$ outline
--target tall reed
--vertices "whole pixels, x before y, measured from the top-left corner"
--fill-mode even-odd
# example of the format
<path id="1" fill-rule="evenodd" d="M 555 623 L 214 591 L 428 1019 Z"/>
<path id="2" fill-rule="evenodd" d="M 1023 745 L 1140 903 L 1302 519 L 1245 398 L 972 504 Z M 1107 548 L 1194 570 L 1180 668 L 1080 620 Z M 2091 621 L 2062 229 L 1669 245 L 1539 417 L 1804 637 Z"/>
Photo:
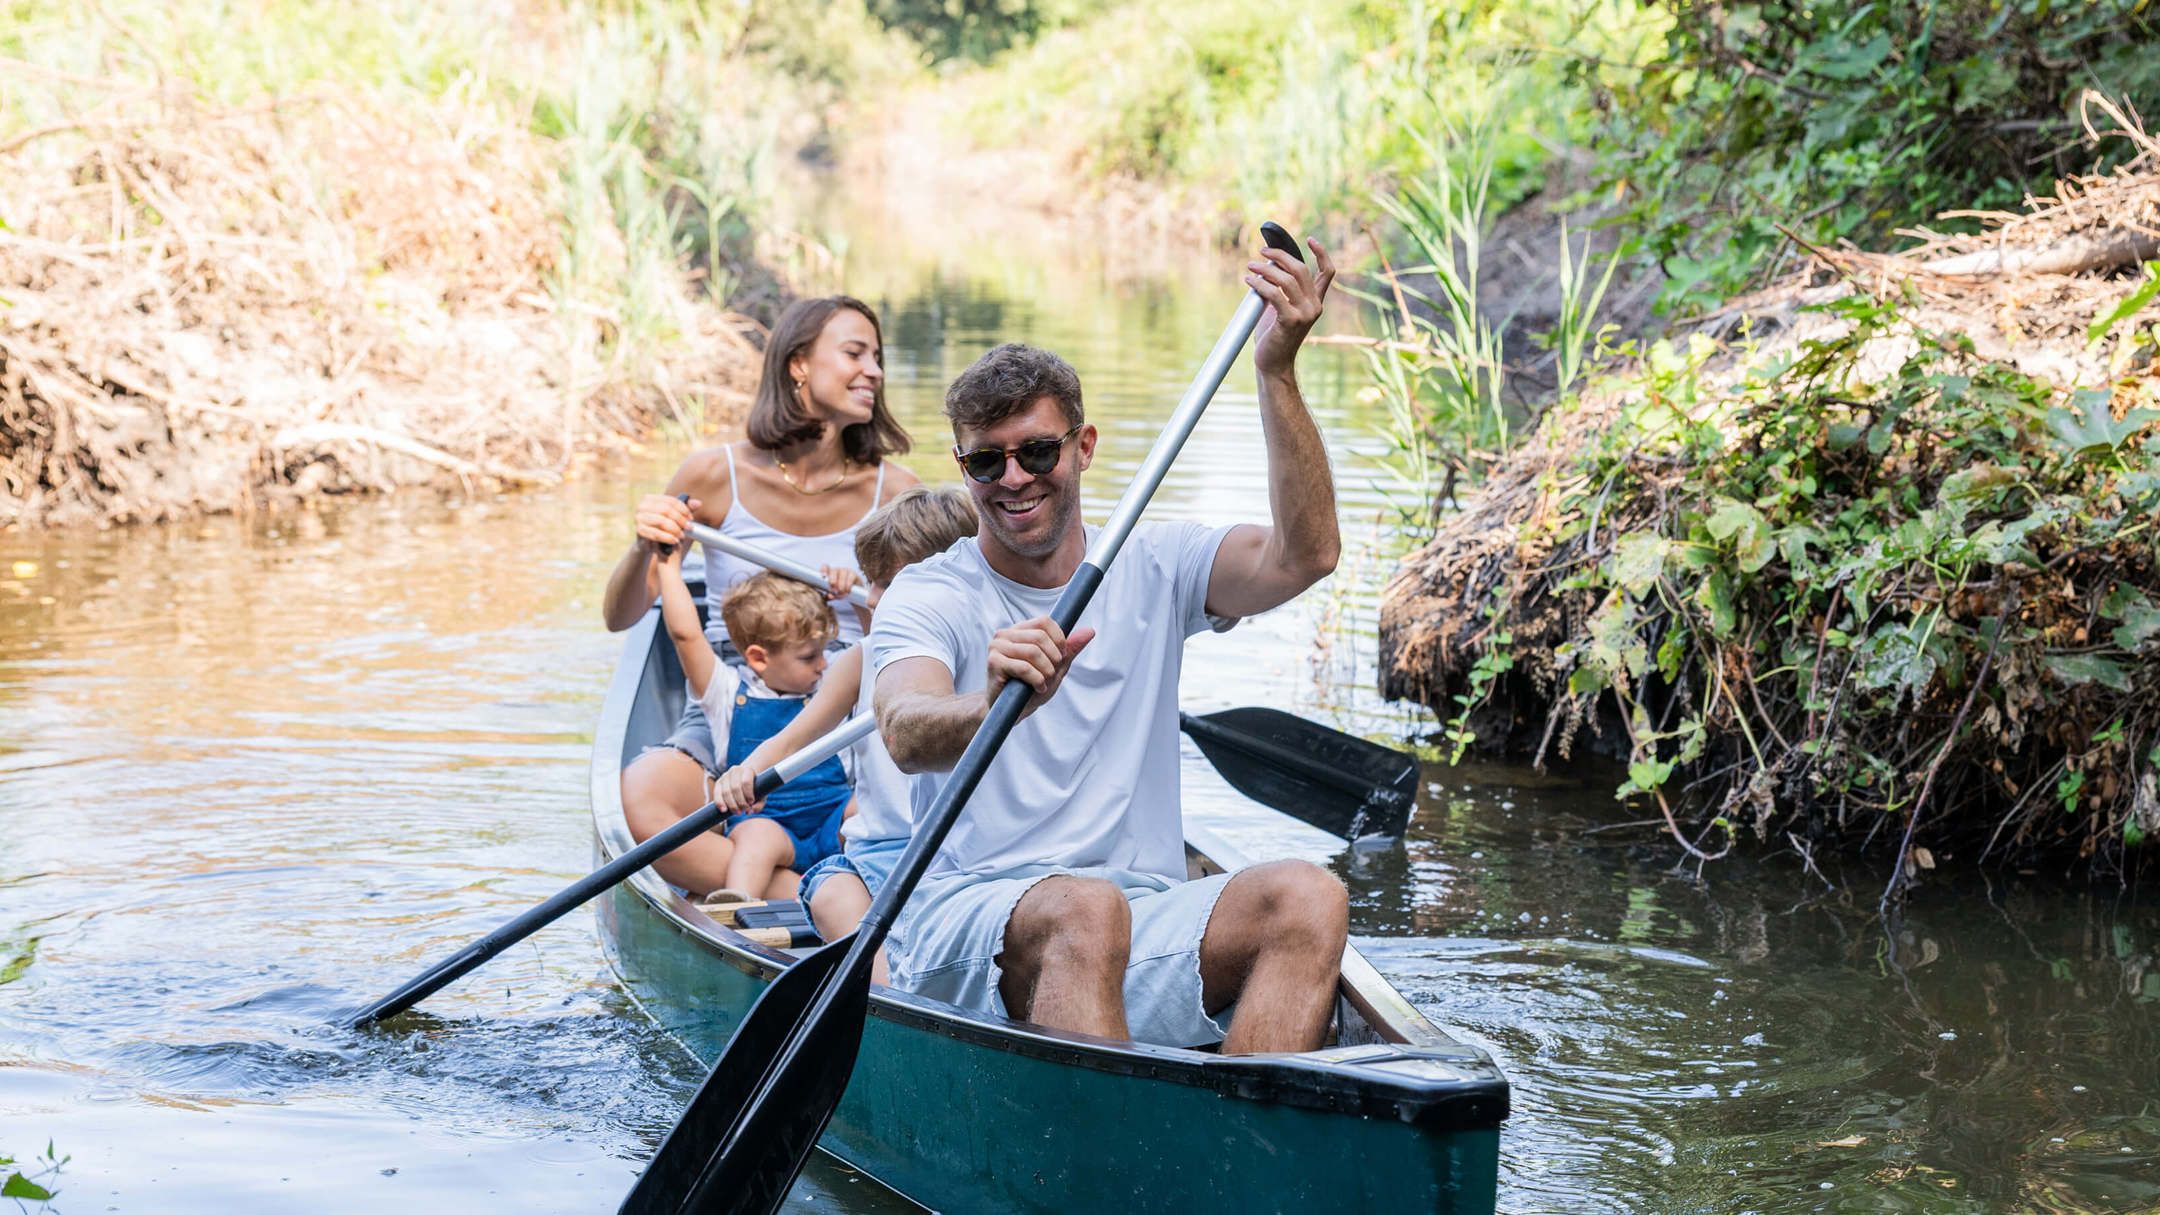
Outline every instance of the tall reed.
<path id="1" fill-rule="evenodd" d="M 1459 480 L 1477 477 L 1505 454 L 1537 411 L 1535 402 L 1512 398 L 1504 335 L 1516 317 L 1492 314 L 1482 296 L 1485 242 L 1489 230 L 1496 162 L 1520 81 L 1503 73 L 1466 101 L 1465 123 L 1436 107 L 1402 121 L 1421 145 L 1428 170 L 1375 203 L 1395 224 L 1389 236 L 1423 260 L 1385 267 L 1370 286 L 1355 290 L 1378 310 L 1380 334 L 1362 345 L 1373 387 L 1386 407 L 1390 453 L 1382 465 L 1396 487 L 1391 496 L 1405 522 L 1428 523 L 1449 507 Z M 1593 256 L 1586 240 L 1578 253 L 1564 220 L 1558 227 L 1557 323 L 1539 338 L 1554 362 L 1553 399 L 1564 398 L 1579 381 L 1595 344 L 1594 320 L 1618 263 Z"/>

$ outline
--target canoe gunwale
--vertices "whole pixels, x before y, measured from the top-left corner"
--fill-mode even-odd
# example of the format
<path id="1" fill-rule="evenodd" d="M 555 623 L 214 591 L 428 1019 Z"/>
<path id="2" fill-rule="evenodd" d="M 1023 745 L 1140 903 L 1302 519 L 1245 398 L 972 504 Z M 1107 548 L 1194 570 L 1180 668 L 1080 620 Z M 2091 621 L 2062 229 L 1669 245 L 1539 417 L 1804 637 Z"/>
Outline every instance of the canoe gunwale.
<path id="1" fill-rule="evenodd" d="M 1509 1087 L 1504 1077 L 1483 1050 L 1452 1040 L 1417 1012 L 1353 947 L 1345 950 L 1342 996 L 1378 1032 L 1398 1040 L 1381 1046 L 1332 1048 L 1320 1052 L 1240 1056 L 1095 1037 L 971 1013 L 952 1005 L 881 985 L 871 989 L 870 1016 L 989 1049 L 1117 1075 L 1154 1079 L 1206 1089 L 1231 1097 L 1402 1121 L 1445 1131 L 1494 1129 L 1509 1115 Z M 620 774 L 634 712 L 645 697 L 648 670 L 673 668 L 654 610 L 629 629 L 594 739 L 591 773 L 597 854 L 606 861 L 634 846 L 620 807 Z M 794 959 L 788 953 L 757 943 L 715 920 L 647 868 L 625 881 L 648 911 L 668 922 L 705 955 L 767 982 Z M 1243 861 L 1228 843 L 1188 822 L 1188 846 L 1231 869 Z M 1403 1071 L 1378 1071 L 1358 1063 L 1403 1065 Z"/>

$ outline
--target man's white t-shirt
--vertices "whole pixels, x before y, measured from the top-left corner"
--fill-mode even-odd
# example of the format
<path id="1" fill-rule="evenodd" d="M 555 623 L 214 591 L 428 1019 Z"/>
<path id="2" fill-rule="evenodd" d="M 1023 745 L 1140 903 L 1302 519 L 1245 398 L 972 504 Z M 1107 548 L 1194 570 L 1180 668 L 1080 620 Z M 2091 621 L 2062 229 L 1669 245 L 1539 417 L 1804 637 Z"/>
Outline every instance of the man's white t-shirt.
<path id="1" fill-rule="evenodd" d="M 1186 875 L 1179 793 L 1178 690 L 1185 638 L 1235 623 L 1205 614 L 1207 588 L 1217 549 L 1229 530 L 1190 523 L 1142 523 L 1131 534 L 1078 623 L 1099 633 L 1075 661 L 1053 698 L 1014 728 L 963 810 L 927 874 L 989 874 L 1039 864 L 1133 870 L 1181 881 Z M 935 659 L 951 672 L 956 693 L 980 695 L 987 684 L 987 654 L 992 633 L 1019 621 L 1049 614 L 1063 588 L 1030 588 L 995 573 L 971 537 L 903 571 L 881 597 L 869 639 L 872 674 L 909 657 Z M 910 783 L 914 820 L 920 824 L 950 775 L 938 771 L 916 775 Z"/>

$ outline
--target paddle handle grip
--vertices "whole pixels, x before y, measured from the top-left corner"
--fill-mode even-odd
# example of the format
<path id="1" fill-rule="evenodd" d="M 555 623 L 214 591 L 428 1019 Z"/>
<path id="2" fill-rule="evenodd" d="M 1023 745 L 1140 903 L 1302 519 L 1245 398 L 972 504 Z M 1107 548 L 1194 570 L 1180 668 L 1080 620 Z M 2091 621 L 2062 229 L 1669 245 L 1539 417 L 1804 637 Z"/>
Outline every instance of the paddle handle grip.
<path id="1" fill-rule="evenodd" d="M 346 1020 L 346 1028 L 361 1029 L 408 1009 L 591 898 L 720 823 L 728 813 L 712 802 L 696 811 L 442 961 Z M 761 798 L 871 733 L 876 723 L 870 714 L 858 714 L 759 775 L 753 788 Z"/>
<path id="2" fill-rule="evenodd" d="M 1282 226 L 1271 221 L 1260 224 L 1260 230 L 1264 243 L 1270 247 L 1287 253 L 1302 263 L 1307 259 L 1293 236 Z"/>
<path id="3" fill-rule="evenodd" d="M 687 535 L 710 548 L 810 585 L 822 592 L 828 592 L 831 586 L 819 570 L 771 551 L 726 535 L 716 529 L 701 523 L 691 523 L 687 529 Z M 865 608 L 869 606 L 867 589 L 858 585 L 845 596 L 846 602 Z"/>

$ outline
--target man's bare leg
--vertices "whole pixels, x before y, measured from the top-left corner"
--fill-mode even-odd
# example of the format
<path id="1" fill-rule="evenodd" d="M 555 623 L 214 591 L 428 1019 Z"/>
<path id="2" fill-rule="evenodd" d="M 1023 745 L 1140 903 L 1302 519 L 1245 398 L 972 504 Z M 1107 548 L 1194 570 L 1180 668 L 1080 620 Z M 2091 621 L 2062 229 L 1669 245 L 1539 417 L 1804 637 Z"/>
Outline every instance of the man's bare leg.
<path id="1" fill-rule="evenodd" d="M 1323 1045 L 1333 1009 L 1347 934 L 1347 894 L 1339 880 L 1321 868 L 1302 861 L 1278 861 L 1242 870 L 1231 878 L 1217 901 L 1199 950 L 1204 1004 L 1212 1014 L 1236 1002 L 1237 1008 L 1221 1052 L 1227 1054 L 1315 1050 Z"/>
<path id="2" fill-rule="evenodd" d="M 622 795 L 626 821 L 634 840 L 641 843 L 698 810 L 705 803 L 704 770 L 698 762 L 673 749 L 659 748 L 639 756 L 622 774 Z M 652 867 L 666 880 L 699 896 L 724 886 L 734 848 L 728 839 L 715 831 L 704 832 L 655 861 Z"/>
<path id="3" fill-rule="evenodd" d="M 1010 1015 L 1049 1027 L 1122 1040 L 1129 1036 L 1122 992 L 1124 973 L 1130 957 L 1131 911 L 1123 893 L 1106 880 L 1057 875 L 1035 883 L 1017 903 L 1008 922 L 999 961 L 1002 972 L 999 992 Z"/>

